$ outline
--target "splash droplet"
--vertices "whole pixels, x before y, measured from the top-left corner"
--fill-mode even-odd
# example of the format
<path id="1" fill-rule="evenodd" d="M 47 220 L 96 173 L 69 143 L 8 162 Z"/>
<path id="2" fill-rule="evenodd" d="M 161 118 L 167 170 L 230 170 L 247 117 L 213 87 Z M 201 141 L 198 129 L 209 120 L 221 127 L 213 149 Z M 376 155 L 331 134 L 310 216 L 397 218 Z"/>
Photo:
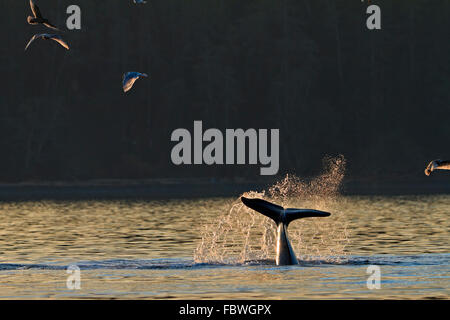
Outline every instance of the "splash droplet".
<path id="1" fill-rule="evenodd" d="M 329 262 L 342 260 L 346 253 L 345 249 L 349 241 L 349 236 L 345 214 L 336 210 L 339 203 L 343 201 L 340 190 L 345 171 L 346 160 L 342 155 L 334 158 L 328 157 L 324 159 L 324 170 L 322 174 L 310 180 L 302 179 L 293 175 L 289 175 L 266 190 L 260 192 L 254 191 L 247 192 L 242 195 L 251 198 L 261 198 L 286 207 L 309 208 L 332 212 L 331 216 L 325 219 L 303 219 L 295 221 L 289 226 L 289 237 L 298 258 L 303 261 L 324 261 Z M 240 197 L 232 203 L 228 213 L 204 225 L 202 232 L 202 239 L 195 251 L 194 258 L 197 263 L 244 263 L 250 261 L 275 260 L 276 230 L 274 222 L 266 217 L 248 208 L 241 202 Z"/>

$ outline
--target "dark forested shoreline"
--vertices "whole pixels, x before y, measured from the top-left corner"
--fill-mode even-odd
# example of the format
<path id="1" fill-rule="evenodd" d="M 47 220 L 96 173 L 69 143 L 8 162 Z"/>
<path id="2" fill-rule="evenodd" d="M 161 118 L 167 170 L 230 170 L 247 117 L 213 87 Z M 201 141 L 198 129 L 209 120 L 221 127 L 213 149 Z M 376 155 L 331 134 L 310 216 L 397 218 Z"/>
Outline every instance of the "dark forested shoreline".
<path id="1" fill-rule="evenodd" d="M 140 180 L 91 180 L 75 182 L 60 181 L 42 182 L 6 183 L 0 184 L 0 201 L 7 201 L 72 200 L 148 200 L 187 199 L 221 197 L 229 197 L 235 199 L 245 192 L 254 191 L 266 191 L 276 182 L 270 179 L 247 181 L 240 179 L 206 179 L 190 178 L 188 179 L 162 179 Z M 450 194 L 450 185 L 447 177 L 445 177 L 433 179 L 420 178 L 412 180 L 406 177 L 395 179 L 381 179 L 377 180 L 372 178 L 344 179 L 338 191 L 343 196 L 402 196 Z"/>
<path id="2" fill-rule="evenodd" d="M 39 43 L 24 53 L 24 46 L 33 34 L 46 30 L 27 25 L 28 1 L 5 0 L 0 3 L 0 10 L 9 13 L 2 18 L 0 57 L 2 74 L 0 102 L 0 178 L 1 182 L 106 179 L 134 179 L 164 177 L 239 177 L 251 179 L 259 174 L 259 166 L 174 166 L 170 160 L 170 133 L 177 128 L 191 129 L 194 120 L 202 120 L 206 128 L 280 128 L 280 175 L 287 173 L 310 176 L 321 172 L 323 156 L 342 154 L 347 159 L 347 177 L 380 175 L 422 177 L 426 163 L 435 158 L 450 157 L 450 19 L 450 2 L 445 0 L 430 1 L 422 0 L 371 1 L 382 8 L 382 30 L 368 31 L 365 24 L 367 3 L 345 0 L 225 0 L 153 0 L 142 6 L 133 5 L 132 1 L 76 1 L 82 11 L 82 31 L 64 31 L 72 50 L 66 51 L 50 43 Z M 73 1 L 40 0 L 39 4 L 55 24 L 65 28 L 66 9 Z M 122 73 L 130 70 L 148 72 L 149 78 L 138 82 L 133 90 L 125 95 L 121 89 Z"/>

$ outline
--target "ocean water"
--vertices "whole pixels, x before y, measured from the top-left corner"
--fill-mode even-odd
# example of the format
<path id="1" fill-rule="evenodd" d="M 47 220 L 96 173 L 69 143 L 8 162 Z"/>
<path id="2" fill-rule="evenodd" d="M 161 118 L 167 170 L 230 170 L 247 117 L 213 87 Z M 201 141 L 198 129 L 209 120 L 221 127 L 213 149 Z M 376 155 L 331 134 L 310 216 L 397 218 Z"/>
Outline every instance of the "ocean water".
<path id="1" fill-rule="evenodd" d="M 159 201 L 69 201 L 0 202 L 0 299 L 26 298 L 63 299 L 71 298 L 138 299 L 352 299 L 357 298 L 380 299 L 448 299 L 450 295 L 450 219 L 450 195 L 436 195 L 429 196 L 335 196 L 330 203 L 311 198 L 303 203 L 284 199 L 290 204 L 330 210 L 332 216 L 325 219 L 306 219 L 293 222 L 288 229 L 292 243 L 301 261 L 297 266 L 274 266 L 273 223 L 259 214 L 246 211 L 240 206 L 238 198 L 211 198 L 188 200 L 179 199 Z M 368 289 L 367 282 L 370 275 L 366 272 L 370 265 L 378 266 L 380 271 L 380 289 Z M 76 265 L 80 271 L 80 289 L 69 289 L 67 268 L 71 265 Z"/>

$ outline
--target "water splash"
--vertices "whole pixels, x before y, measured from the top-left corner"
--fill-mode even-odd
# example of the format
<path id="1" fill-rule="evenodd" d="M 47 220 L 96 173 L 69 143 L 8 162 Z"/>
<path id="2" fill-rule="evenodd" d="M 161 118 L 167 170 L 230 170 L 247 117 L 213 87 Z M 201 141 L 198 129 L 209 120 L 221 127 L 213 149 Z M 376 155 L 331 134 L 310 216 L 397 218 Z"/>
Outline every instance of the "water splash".
<path id="1" fill-rule="evenodd" d="M 349 237 L 345 215 L 337 210 L 337 205 L 343 201 L 339 191 L 345 172 L 346 161 L 342 155 L 334 158 L 328 157 L 324 159 L 324 170 L 322 174 L 312 180 L 305 180 L 295 176 L 289 175 L 266 190 L 260 192 L 254 191 L 247 192 L 242 195 L 251 198 L 261 198 L 281 205 L 285 207 L 294 207 L 315 209 L 332 212 L 331 217 L 324 219 L 303 219 L 292 222 L 288 231 L 292 246 L 299 260 L 306 261 L 324 261 L 329 262 L 342 260 L 346 254 L 345 249 L 349 241 Z M 202 230 L 202 240 L 195 251 L 194 260 L 198 263 L 244 263 L 249 261 L 270 260 L 275 260 L 276 230 L 273 221 L 243 205 L 239 197 L 231 205 L 229 212 L 215 220 L 205 224 Z"/>

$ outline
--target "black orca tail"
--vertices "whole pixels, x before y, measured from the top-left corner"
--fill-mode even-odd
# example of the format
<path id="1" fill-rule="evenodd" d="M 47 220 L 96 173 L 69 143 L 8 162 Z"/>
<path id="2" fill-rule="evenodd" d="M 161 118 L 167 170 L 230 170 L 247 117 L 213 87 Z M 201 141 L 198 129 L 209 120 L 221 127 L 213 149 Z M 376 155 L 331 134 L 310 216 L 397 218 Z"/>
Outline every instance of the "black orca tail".
<path id="1" fill-rule="evenodd" d="M 248 207 L 272 219 L 277 225 L 281 223 L 287 225 L 293 220 L 311 217 L 327 217 L 331 215 L 330 213 L 317 210 L 309 209 L 304 209 L 284 208 L 280 206 L 264 200 L 260 199 L 252 199 L 241 197 L 241 201 Z"/>

